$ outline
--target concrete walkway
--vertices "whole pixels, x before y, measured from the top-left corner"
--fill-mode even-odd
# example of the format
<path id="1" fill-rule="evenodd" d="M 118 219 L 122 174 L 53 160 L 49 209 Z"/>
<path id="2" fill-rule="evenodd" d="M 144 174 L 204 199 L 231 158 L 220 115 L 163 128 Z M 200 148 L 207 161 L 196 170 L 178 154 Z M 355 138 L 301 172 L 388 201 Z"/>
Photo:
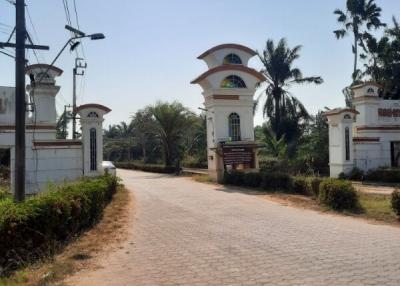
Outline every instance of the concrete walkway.
<path id="1" fill-rule="evenodd" d="M 400 228 L 381 225 L 373 225 L 359 220 L 288 207 L 213 185 L 194 182 L 189 178 L 176 177 L 165 175 L 118 170 L 118 174 L 122 177 L 127 188 L 134 192 L 136 199 L 136 215 L 132 224 L 133 234 L 121 248 L 98 261 L 99 269 L 79 273 L 67 281 L 71 285 L 238 285 L 400 285 Z"/>

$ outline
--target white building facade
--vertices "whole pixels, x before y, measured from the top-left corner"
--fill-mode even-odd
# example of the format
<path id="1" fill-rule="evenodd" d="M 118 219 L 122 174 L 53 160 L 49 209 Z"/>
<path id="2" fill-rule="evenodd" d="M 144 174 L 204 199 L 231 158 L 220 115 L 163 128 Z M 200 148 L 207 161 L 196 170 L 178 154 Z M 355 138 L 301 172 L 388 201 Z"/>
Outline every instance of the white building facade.
<path id="1" fill-rule="evenodd" d="M 353 104 L 354 108 L 335 109 L 325 113 L 328 119 L 329 131 L 330 176 L 334 177 L 338 177 L 340 173 L 348 173 L 355 167 L 365 171 L 376 169 L 380 167 L 400 167 L 400 100 L 385 100 L 379 96 L 379 85 L 372 83 L 366 83 L 352 87 L 354 94 Z"/>
<path id="2" fill-rule="evenodd" d="M 28 105 L 26 116 L 26 193 L 30 194 L 45 190 L 50 183 L 57 184 L 73 180 L 85 176 L 99 175 L 103 173 L 101 166 L 103 149 L 102 148 L 102 128 L 103 116 L 111 110 L 106 107 L 96 104 L 88 104 L 80 106 L 76 111 L 81 117 L 82 140 L 64 140 L 56 139 L 56 131 L 57 117 L 55 99 L 60 89 L 56 84 L 56 78 L 62 74 L 62 70 L 48 65 L 38 64 L 26 67 L 26 73 L 39 83 L 27 86 L 28 94 L 26 98 Z M 0 87 L 0 148 L 10 149 L 10 156 L 11 186 L 13 190 L 15 168 L 15 89 L 11 87 Z M 91 134 L 95 134 L 95 140 Z"/>
<path id="3" fill-rule="evenodd" d="M 258 163 L 256 150 L 258 146 L 254 141 L 254 118 L 253 113 L 255 101 L 254 96 L 257 84 L 266 79 L 257 71 L 248 67 L 249 60 L 257 53 L 250 48 L 236 44 L 223 44 L 210 49 L 197 58 L 206 61 L 209 70 L 193 80 L 191 84 L 198 84 L 203 88 L 204 104 L 207 116 L 207 135 L 208 167 L 210 178 L 221 182 L 224 172 L 228 169 L 232 169 L 248 171 L 257 171 Z"/>

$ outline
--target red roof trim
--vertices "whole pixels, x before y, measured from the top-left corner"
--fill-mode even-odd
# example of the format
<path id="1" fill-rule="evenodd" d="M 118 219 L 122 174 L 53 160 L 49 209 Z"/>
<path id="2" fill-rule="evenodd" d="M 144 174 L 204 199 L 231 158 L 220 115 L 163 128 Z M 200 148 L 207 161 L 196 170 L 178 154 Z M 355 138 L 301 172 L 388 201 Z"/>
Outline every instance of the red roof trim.
<path id="1" fill-rule="evenodd" d="M 56 72 L 60 75 L 63 73 L 63 70 L 54 66 L 52 66 L 45 64 L 35 64 L 33 65 L 27 66 L 25 69 L 25 73 L 27 73 L 33 69 L 37 68 L 41 68 L 45 70 L 50 69 L 48 70 L 52 70 Z"/>
<path id="2" fill-rule="evenodd" d="M 350 89 L 355 90 L 355 89 L 359 89 L 368 85 L 371 85 L 379 88 L 383 88 L 382 85 L 379 84 L 375 82 L 367 82 L 363 83 L 350 87 Z"/>
<path id="3" fill-rule="evenodd" d="M 228 44 L 224 44 L 216 46 L 208 50 L 199 56 L 198 55 L 198 59 L 202 59 L 206 57 L 206 56 L 215 52 L 222 49 L 236 49 L 244 51 L 253 56 L 255 56 L 257 53 L 253 50 L 245 46 L 237 44 L 230 43 Z"/>
<path id="4" fill-rule="evenodd" d="M 387 131 L 396 131 L 400 130 L 400 126 L 359 126 L 361 127 L 357 127 L 357 131 L 366 131 L 370 130 Z"/>
<path id="5" fill-rule="evenodd" d="M 354 109 L 347 108 L 345 109 L 335 109 L 330 111 L 324 112 L 324 115 L 329 116 L 335 115 L 348 112 L 356 114 L 360 114 L 359 113 L 358 111 Z"/>
<path id="6" fill-rule="evenodd" d="M 246 67 L 241 65 L 224 65 L 222 66 L 218 66 L 207 71 L 191 82 L 191 84 L 196 84 L 198 83 L 207 77 L 215 73 L 225 71 L 239 71 L 247 73 L 259 79 L 259 81 L 264 81 L 265 79 L 264 75 L 261 73 L 251 68 Z"/>
<path id="7" fill-rule="evenodd" d="M 56 126 L 54 125 L 26 125 L 25 129 L 28 130 L 55 130 L 56 128 Z M 15 130 L 15 125 L 0 125 L 0 130 Z"/>
<path id="8" fill-rule="evenodd" d="M 354 137 L 353 140 L 355 142 L 379 142 L 380 140 L 380 138 L 378 137 Z"/>
<path id="9" fill-rule="evenodd" d="M 91 104 L 85 104 L 80 106 L 76 108 L 75 112 L 79 112 L 84 109 L 92 108 L 96 108 L 104 111 L 107 113 L 108 113 L 112 110 L 107 107 L 99 104 L 89 103 Z"/>
<path id="10" fill-rule="evenodd" d="M 56 141 L 35 141 L 34 144 L 35 147 L 58 147 L 77 146 L 81 146 L 83 142 L 79 141 L 74 141 L 70 140 L 66 141 L 62 140 L 58 141 L 58 140 Z"/>

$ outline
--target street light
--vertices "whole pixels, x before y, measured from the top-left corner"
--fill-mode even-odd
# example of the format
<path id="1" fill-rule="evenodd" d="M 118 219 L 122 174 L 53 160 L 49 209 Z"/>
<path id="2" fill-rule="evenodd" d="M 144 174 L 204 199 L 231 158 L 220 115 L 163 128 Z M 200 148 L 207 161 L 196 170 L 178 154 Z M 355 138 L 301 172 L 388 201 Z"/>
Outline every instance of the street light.
<path id="1" fill-rule="evenodd" d="M 105 35 L 102 33 L 96 33 L 88 35 L 87 35 L 83 32 L 68 25 L 67 24 L 64 28 L 75 34 L 75 36 L 71 37 L 65 44 L 57 55 L 48 67 L 46 71 L 41 77 L 37 83 L 40 83 L 50 69 L 55 63 L 60 56 L 68 45 L 71 44 L 71 51 L 75 50 L 76 48 L 80 43 L 81 42 L 74 42 L 74 40 L 85 38 L 89 38 L 92 40 L 98 40 L 105 39 Z"/>

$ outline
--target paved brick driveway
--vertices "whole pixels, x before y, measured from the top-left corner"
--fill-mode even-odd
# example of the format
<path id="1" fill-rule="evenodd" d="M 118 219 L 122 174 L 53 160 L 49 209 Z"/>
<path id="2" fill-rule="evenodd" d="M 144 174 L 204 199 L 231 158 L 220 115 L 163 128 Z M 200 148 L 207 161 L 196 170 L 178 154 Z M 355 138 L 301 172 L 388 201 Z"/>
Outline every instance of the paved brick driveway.
<path id="1" fill-rule="evenodd" d="M 251 196 L 233 192 L 219 191 L 212 185 L 197 183 L 185 178 L 178 178 L 162 175 L 128 171 L 118 171 L 127 187 L 135 192 L 137 204 L 136 218 L 133 224 L 133 235 L 122 248 L 99 261 L 102 268 L 94 271 L 79 274 L 69 282 L 73 285 L 255 285 L 400 285 L 400 229 L 388 226 L 374 225 L 349 218 L 321 214 L 314 212 L 287 207 Z"/>

